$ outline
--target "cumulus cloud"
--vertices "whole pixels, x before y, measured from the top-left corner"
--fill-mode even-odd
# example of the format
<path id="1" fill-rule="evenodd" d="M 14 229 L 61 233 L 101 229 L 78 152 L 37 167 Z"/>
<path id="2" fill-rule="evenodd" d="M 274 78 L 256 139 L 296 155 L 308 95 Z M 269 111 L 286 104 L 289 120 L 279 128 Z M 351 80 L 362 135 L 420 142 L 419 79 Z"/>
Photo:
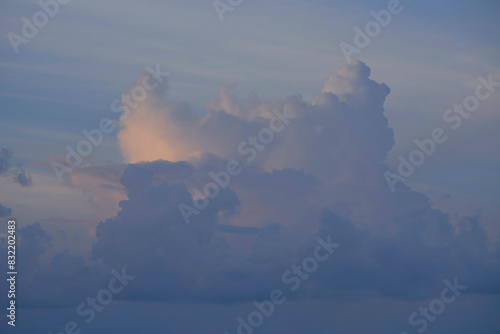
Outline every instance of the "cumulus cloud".
<path id="1" fill-rule="evenodd" d="M 122 115 L 120 122 L 121 128 L 118 137 L 122 152 L 127 162 L 134 163 L 161 159 L 176 162 L 190 159 L 205 153 L 210 153 L 225 157 L 235 154 L 238 143 L 244 138 L 260 130 L 273 115 L 272 110 L 283 108 L 284 103 L 279 101 L 272 103 L 257 103 L 255 95 L 251 96 L 247 104 L 241 106 L 231 94 L 232 86 L 221 89 L 219 97 L 207 102 L 208 113 L 204 116 L 193 112 L 187 104 L 174 102 L 168 98 L 164 82 L 161 87 L 149 93 L 147 100 L 137 103 L 137 107 Z"/>
<path id="2" fill-rule="evenodd" d="M 199 300 L 218 303 L 245 301 L 264 296 L 271 288 L 283 286 L 281 275 L 286 268 L 312 254 L 315 236 L 327 238 L 328 234 L 343 245 L 333 258 L 322 266 L 304 289 L 300 290 L 294 298 L 344 299 L 376 294 L 384 297 L 405 299 L 430 298 L 445 278 L 458 276 L 472 285 L 469 292 L 495 294 L 500 292 L 495 282 L 500 276 L 497 255 L 488 251 L 486 238 L 477 216 L 464 219 L 457 235 L 447 215 L 428 206 L 415 211 L 411 210 L 398 217 L 400 227 L 396 232 L 382 231 L 375 232 L 355 225 L 350 219 L 328 209 L 323 210 L 319 219 L 297 222 L 308 226 L 308 236 L 301 238 L 297 235 L 297 225 L 291 225 L 285 234 L 279 222 L 246 221 L 259 227 L 218 224 L 225 211 L 236 217 L 241 214 L 239 207 L 247 204 L 238 198 L 239 190 L 224 193 L 193 221 L 192 225 L 185 225 L 177 207 L 179 203 L 192 199 L 184 185 L 187 181 L 173 185 L 162 183 L 152 186 L 153 174 L 146 163 L 140 166 L 132 165 L 125 171 L 122 183 L 126 186 L 129 199 L 121 203 L 122 211 L 115 217 L 100 224 L 97 233 L 98 242 L 94 246 L 93 257 L 115 267 L 127 264 L 131 270 L 141 273 L 136 289 L 129 298 L 144 296 L 154 300 Z M 277 187 L 265 186 L 272 178 L 281 179 L 282 184 L 292 183 L 301 191 L 310 186 L 307 182 L 301 186 L 295 181 L 301 174 L 287 173 L 280 175 L 261 171 L 252 176 L 256 192 L 274 205 L 280 205 L 279 195 L 288 201 L 295 196 Z M 244 236 L 251 246 L 246 249 L 233 234 Z M 155 169 L 159 169 L 160 161 L 155 161 Z M 196 179 L 197 170 L 189 177 Z M 239 189 L 240 184 L 237 180 L 234 189 Z M 231 217 L 228 222 L 240 222 Z M 424 195 L 414 194 L 423 200 Z"/>
<path id="3" fill-rule="evenodd" d="M 224 86 L 217 96 L 206 104 L 207 115 L 193 113 L 187 104 L 171 102 L 164 93 L 153 93 L 121 119 L 122 128 L 118 136 L 123 153 L 129 165 L 86 167 L 72 176 L 71 184 L 89 189 L 95 202 L 111 201 L 119 208 L 117 214 L 99 223 L 91 260 L 110 268 L 127 267 L 132 274 L 139 273 L 133 285 L 120 298 L 131 300 L 198 301 L 229 303 L 266 298 L 272 289 L 282 286 L 281 275 L 288 268 L 313 252 L 316 238 L 329 236 L 342 246 L 293 298 L 363 299 L 373 296 L 404 299 L 429 298 L 446 278 L 459 277 L 471 286 L 467 293 L 499 294 L 500 252 L 496 249 L 492 252 L 479 217 L 466 217 L 457 225 L 452 224 L 448 215 L 432 207 L 427 197 L 399 183 L 396 194 L 391 192 L 383 176 L 386 167 L 383 162 L 394 143 L 393 133 L 384 115 L 384 102 L 390 88 L 371 79 L 370 70 L 365 64 L 355 61 L 329 77 L 313 103 L 305 102 L 299 94 L 278 101 L 262 102 L 254 93 L 245 104 L 240 104 L 231 93 L 234 86 Z M 230 159 L 238 160 L 243 170 L 199 213 L 191 217 L 191 223 L 187 226 L 178 208 L 181 203 L 193 205 L 194 191 L 212 180 L 210 173 L 223 170 Z M 238 152 L 237 145 L 268 125 L 274 111 L 285 108 L 296 117 L 251 161 Z M 70 262 L 78 264 L 66 275 L 87 277 L 102 270 L 69 253 L 62 253 L 49 265 L 59 268 Z M 49 284 L 48 269 L 39 271 L 38 281 Z M 62 300 L 54 297 L 52 301 L 59 304 Z M 76 287 L 62 284 L 67 289 Z"/>

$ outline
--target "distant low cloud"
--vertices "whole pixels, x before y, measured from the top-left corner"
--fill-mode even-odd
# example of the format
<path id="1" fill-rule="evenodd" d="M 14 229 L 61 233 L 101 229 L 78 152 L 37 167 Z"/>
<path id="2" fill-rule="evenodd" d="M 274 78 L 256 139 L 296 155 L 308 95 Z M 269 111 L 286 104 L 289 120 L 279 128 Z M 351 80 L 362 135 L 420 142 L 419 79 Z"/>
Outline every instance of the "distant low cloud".
<path id="1" fill-rule="evenodd" d="M 23 187 L 27 187 L 32 185 L 33 183 L 31 175 L 26 171 L 22 163 L 17 164 L 15 167 L 11 167 L 11 159 L 13 158 L 14 154 L 12 150 L 7 148 L 0 148 L 0 176 L 8 177 L 12 177 L 12 180 L 17 183 Z"/>
<path id="2" fill-rule="evenodd" d="M 19 164 L 13 172 L 13 177 L 14 181 L 24 187 L 31 186 L 33 182 L 32 183 L 32 178 L 30 174 L 26 171 L 22 165 L 23 164 Z"/>
<path id="3" fill-rule="evenodd" d="M 9 170 L 10 166 L 10 161 L 13 155 L 13 152 L 9 149 L 5 148 L 1 148 L 0 151 L 0 175 L 4 174 L 5 173 Z"/>

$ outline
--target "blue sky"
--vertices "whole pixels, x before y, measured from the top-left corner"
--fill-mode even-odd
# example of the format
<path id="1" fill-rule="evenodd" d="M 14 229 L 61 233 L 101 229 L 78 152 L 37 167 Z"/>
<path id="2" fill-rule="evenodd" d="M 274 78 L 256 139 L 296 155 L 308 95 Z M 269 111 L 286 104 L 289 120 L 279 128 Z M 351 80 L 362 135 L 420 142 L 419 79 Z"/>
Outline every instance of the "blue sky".
<path id="1" fill-rule="evenodd" d="M 220 20 L 211 1 L 70 1 L 16 53 L 7 37 L 9 33 L 21 34 L 24 16 L 30 18 L 41 8 L 36 1 L 20 0 L 0 3 L 0 147 L 11 151 L 0 160 L 0 208 L 10 208 L 19 225 L 20 236 L 36 244 L 25 252 L 27 274 L 21 299 L 30 308 L 18 322 L 24 333 L 58 331 L 74 314 L 74 306 L 108 282 L 110 270 L 128 266 L 137 272 L 137 287 L 133 285 L 88 326 L 87 333 L 109 332 L 119 318 L 125 324 L 118 333 L 135 333 L 152 330 L 235 332 L 237 315 L 251 308 L 252 299 L 271 289 L 285 267 L 307 255 L 316 238 L 329 231 L 345 238 L 346 252 L 320 269 L 311 284 L 256 332 L 326 333 L 335 328 L 347 333 L 383 333 L 409 330 L 408 315 L 440 294 L 443 279 L 469 280 L 470 289 L 427 329 L 427 333 L 460 332 L 498 333 L 498 284 L 489 280 L 498 277 L 500 194 L 499 114 L 500 90 L 494 92 L 454 131 L 443 118 L 445 111 L 475 93 L 481 77 L 500 81 L 499 45 L 498 40 L 500 4 L 496 1 L 401 1 L 402 10 L 348 65 L 339 45 L 343 42 L 354 44 L 355 30 L 373 19 L 369 11 L 386 10 L 388 1 L 354 1 L 244 0 Z M 200 225 L 186 231 L 172 222 L 179 218 L 174 203 L 185 201 L 210 180 L 209 172 L 224 169 L 229 160 L 243 160 L 238 148 L 242 140 L 268 126 L 274 110 L 286 107 L 298 116 L 250 162 L 242 162 L 243 170 L 200 216 Z M 407 158 L 417 147 L 413 141 L 429 138 L 435 128 L 445 129 L 448 139 L 392 193 L 383 172 L 399 170 L 400 156 Z M 64 162 L 67 146 L 75 148 L 83 138 L 82 131 L 98 128 L 102 118 L 109 118 L 115 127 L 61 183 L 52 168 L 54 162 Z M 112 103 L 134 89 L 148 75 L 147 66 L 168 72 L 169 76 L 127 115 L 113 112 Z M 33 292 L 36 281 L 63 292 L 49 296 Z M 220 233 L 218 225 L 242 227 L 234 233 Z M 146 236 L 137 246 L 127 246 L 141 230 Z M 58 282 L 50 283 L 50 272 L 56 268 L 62 269 Z M 258 235 L 245 236 L 244 227 L 258 228 Z M 397 268 L 411 259 L 416 263 L 397 273 Z M 129 315 L 142 312 L 143 321 L 132 321 Z M 149 252 L 143 265 L 135 252 Z M 342 280 L 330 277 L 344 269 Z M 19 175 L 31 177 L 31 183 L 20 181 Z M 366 253 L 379 254 L 374 258 L 365 258 Z M 158 227 L 167 220 L 169 229 Z M 65 289 L 76 292 L 65 297 Z M 391 258 L 394 251 L 402 258 Z"/>

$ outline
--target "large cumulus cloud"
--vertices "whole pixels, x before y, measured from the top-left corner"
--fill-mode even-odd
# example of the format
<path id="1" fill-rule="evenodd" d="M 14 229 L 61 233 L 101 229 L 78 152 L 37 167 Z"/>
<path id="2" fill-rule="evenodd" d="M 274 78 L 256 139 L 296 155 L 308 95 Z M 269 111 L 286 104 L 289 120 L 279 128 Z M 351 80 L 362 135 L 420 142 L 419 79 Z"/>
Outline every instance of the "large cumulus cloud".
<path id="1" fill-rule="evenodd" d="M 192 112 L 187 104 L 170 101 L 166 94 L 151 92 L 148 98 L 120 120 L 122 128 L 118 136 L 123 154 L 130 165 L 83 167 L 72 184 L 90 187 L 94 202 L 111 201 L 118 207 L 118 214 L 98 224 L 93 250 L 88 262 L 68 253 L 61 253 L 47 266 L 58 267 L 69 261 L 79 264 L 69 275 L 93 276 L 95 280 L 104 269 L 125 267 L 137 277 L 126 293 L 118 297 L 131 300 L 200 301 L 223 303 L 252 300 L 267 297 L 270 290 L 282 285 L 281 274 L 293 264 L 312 254 L 316 237 L 331 237 L 342 246 L 294 296 L 300 298 L 362 299 L 375 295 L 390 298 L 411 299 L 429 297 L 446 278 L 458 277 L 469 285 L 468 293 L 498 294 L 500 252 L 490 244 L 478 217 L 464 217 L 458 225 L 452 224 L 448 215 L 432 207 L 427 197 L 399 183 L 395 193 L 391 192 L 383 176 L 386 167 L 383 163 L 394 142 L 393 132 L 384 115 L 384 102 L 390 88 L 371 79 L 370 70 L 365 64 L 355 61 L 328 77 L 314 102 L 308 104 L 298 93 L 277 101 L 263 102 L 254 94 L 244 103 L 239 103 L 232 93 L 233 86 L 225 86 L 215 98 L 206 103 L 207 115 Z M 191 224 L 186 225 L 179 209 L 179 204 L 193 205 L 193 190 L 211 181 L 210 172 L 222 171 L 231 159 L 239 161 L 242 170 L 199 214 L 192 216 Z M 268 125 L 275 111 L 285 108 L 296 117 L 251 161 L 237 151 L 238 144 Z M 42 269 L 38 273 L 40 282 L 49 282 Z"/>

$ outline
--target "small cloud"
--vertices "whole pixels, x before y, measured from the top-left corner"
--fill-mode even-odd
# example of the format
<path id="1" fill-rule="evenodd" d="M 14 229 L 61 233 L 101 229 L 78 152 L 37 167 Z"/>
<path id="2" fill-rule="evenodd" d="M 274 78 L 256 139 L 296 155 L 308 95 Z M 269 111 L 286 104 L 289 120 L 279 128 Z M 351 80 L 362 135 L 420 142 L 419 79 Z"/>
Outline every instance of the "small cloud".
<path id="1" fill-rule="evenodd" d="M 27 187 L 32 185 L 32 179 L 31 175 L 27 172 L 26 171 L 22 165 L 23 164 L 19 164 L 15 170 L 12 172 L 14 173 L 13 178 L 14 181 L 24 187 Z"/>
<path id="2" fill-rule="evenodd" d="M 5 173 L 9 170 L 10 166 L 10 159 L 12 158 L 13 154 L 12 150 L 5 148 L 1 148 L 0 151 L 0 175 L 4 174 Z"/>
<path id="3" fill-rule="evenodd" d="M 15 168 L 11 168 L 11 159 L 13 158 L 14 154 L 12 150 L 7 148 L 0 148 L 0 176 L 5 176 L 12 175 L 14 182 L 19 184 L 24 187 L 31 186 L 33 182 L 32 183 L 32 178 L 30 174 L 26 171 L 20 162 Z"/>

